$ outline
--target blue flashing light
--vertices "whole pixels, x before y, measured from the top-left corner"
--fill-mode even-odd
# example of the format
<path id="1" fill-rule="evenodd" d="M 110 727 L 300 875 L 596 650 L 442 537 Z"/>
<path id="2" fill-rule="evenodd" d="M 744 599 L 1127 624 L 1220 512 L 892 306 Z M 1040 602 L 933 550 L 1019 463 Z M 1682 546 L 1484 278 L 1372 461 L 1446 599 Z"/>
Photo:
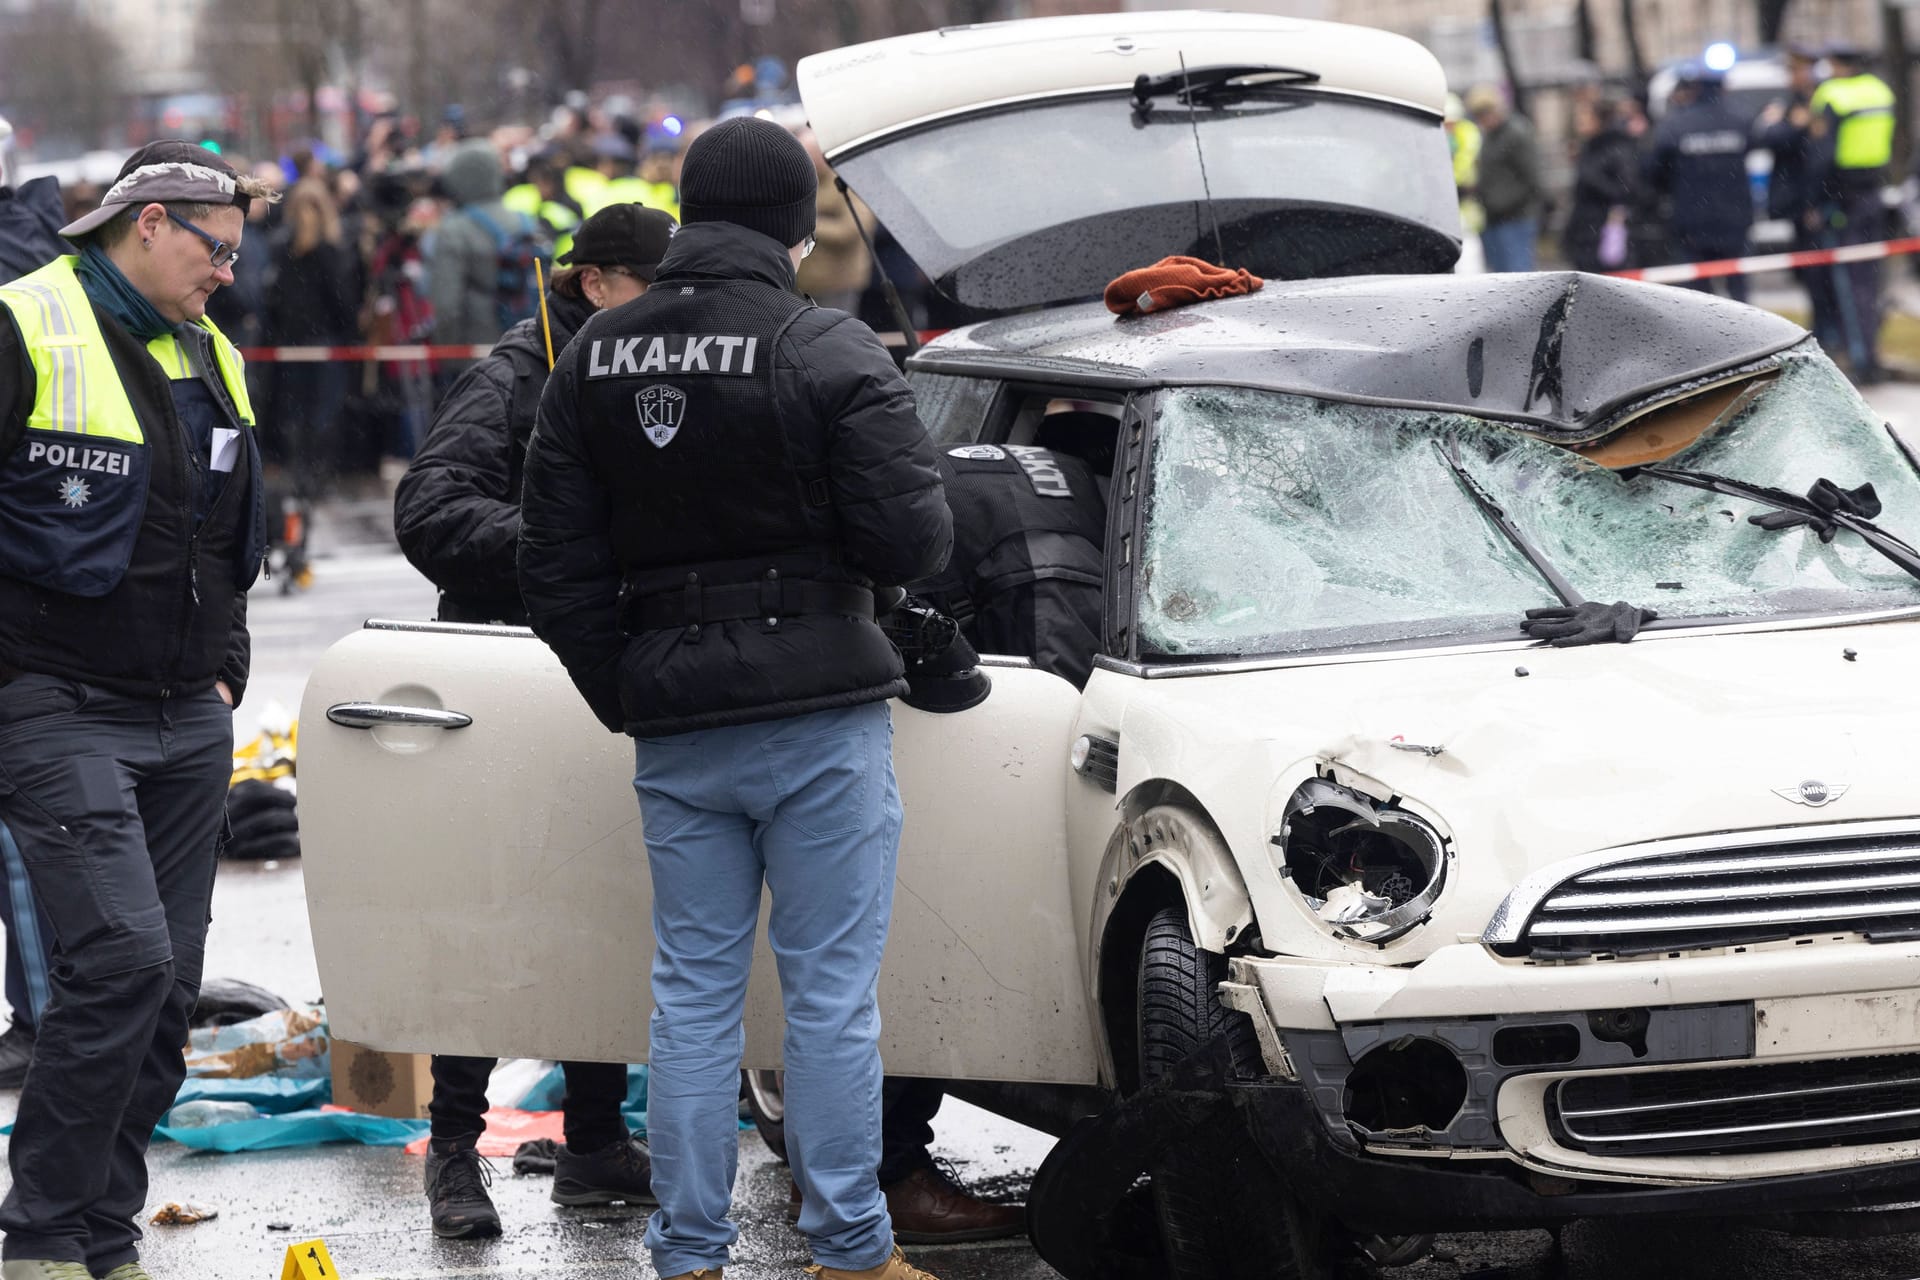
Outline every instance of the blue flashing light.
<path id="1" fill-rule="evenodd" d="M 1704 64 L 1710 70 L 1723 73 L 1731 69 L 1738 60 L 1737 49 L 1730 43 L 1722 41 L 1709 45 L 1703 55 Z"/>

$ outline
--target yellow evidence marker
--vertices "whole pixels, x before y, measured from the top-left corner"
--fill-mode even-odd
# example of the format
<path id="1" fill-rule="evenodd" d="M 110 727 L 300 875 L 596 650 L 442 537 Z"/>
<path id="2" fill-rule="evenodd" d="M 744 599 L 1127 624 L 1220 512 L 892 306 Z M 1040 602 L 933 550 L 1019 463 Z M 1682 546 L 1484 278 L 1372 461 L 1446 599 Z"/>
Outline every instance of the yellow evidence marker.
<path id="1" fill-rule="evenodd" d="M 340 1280 L 324 1241 L 318 1238 L 292 1245 L 287 1248 L 280 1280 Z"/>

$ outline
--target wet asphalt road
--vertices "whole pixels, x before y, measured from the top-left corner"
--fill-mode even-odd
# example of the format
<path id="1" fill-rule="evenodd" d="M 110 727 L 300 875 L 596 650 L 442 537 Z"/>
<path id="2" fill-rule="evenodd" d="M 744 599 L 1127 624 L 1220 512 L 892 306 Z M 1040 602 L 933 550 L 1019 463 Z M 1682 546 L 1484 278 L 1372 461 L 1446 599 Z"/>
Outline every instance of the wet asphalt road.
<path id="1" fill-rule="evenodd" d="M 585 1280 L 652 1277 L 641 1243 L 643 1216 L 625 1209 L 568 1210 L 548 1202 L 549 1179 L 513 1177 L 502 1159 L 493 1191 L 508 1232 L 497 1242 L 438 1242 L 428 1230 L 419 1159 L 396 1149 L 340 1147 L 235 1155 L 202 1154 L 161 1143 L 153 1151 L 150 1210 L 170 1200 L 192 1200 L 216 1207 L 219 1218 L 189 1227 L 149 1227 L 144 1259 L 157 1280 L 274 1280 L 289 1242 L 325 1238 L 345 1280 L 565 1276 Z M 1901 1280 L 1920 1275 L 1920 1236 L 1861 1241 L 1799 1239 L 1741 1226 L 1578 1223 L 1556 1240 L 1545 1231 L 1443 1237 L 1432 1259 L 1391 1273 L 1352 1266 L 1343 1280 L 1379 1275 L 1407 1280 Z M 370 616 L 430 617 L 433 593 L 395 553 L 322 543 L 313 588 L 285 598 L 265 585 L 252 604 L 256 677 L 236 730 L 250 737 L 261 710 L 274 700 L 296 709 L 307 670 L 326 646 Z M 299 865 L 225 865 L 217 887 L 207 973 L 255 981 L 298 1003 L 318 996 Z M 807 1259 L 803 1241 L 785 1219 L 789 1178 L 756 1137 L 743 1133 L 734 1211 L 743 1231 L 729 1276 L 742 1280 L 797 1276 Z M 950 1101 L 937 1121 L 937 1153 L 950 1159 L 963 1178 L 996 1198 L 1019 1196 L 1050 1143 L 1041 1135 Z M 1019 1241 L 915 1250 L 916 1259 L 947 1280 L 1035 1280 L 1056 1275 Z M 1920 434 L 1920 387 L 1892 387 L 1873 397 L 1896 424 Z M 11 1118 L 15 1095 L 0 1092 L 0 1118 Z"/>

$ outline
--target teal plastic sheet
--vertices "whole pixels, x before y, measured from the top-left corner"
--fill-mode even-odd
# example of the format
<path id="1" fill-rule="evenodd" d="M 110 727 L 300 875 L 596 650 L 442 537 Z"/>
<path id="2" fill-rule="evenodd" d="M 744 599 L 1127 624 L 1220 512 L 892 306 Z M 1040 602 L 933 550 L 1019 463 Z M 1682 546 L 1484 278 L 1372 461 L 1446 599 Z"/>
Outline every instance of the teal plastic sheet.
<path id="1" fill-rule="evenodd" d="M 155 1137 L 170 1140 L 192 1149 L 224 1152 L 259 1151 L 345 1142 L 374 1146 L 402 1146 L 428 1131 L 429 1121 L 393 1119 L 340 1110 L 310 1109 L 201 1127 L 172 1127 L 164 1122 L 155 1130 Z"/>

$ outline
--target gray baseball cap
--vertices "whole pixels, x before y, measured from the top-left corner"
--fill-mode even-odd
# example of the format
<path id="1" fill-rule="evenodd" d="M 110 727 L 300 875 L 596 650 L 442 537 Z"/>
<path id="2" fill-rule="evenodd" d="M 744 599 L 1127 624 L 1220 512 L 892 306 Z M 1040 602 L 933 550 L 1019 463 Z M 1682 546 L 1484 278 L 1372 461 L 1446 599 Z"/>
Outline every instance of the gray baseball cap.
<path id="1" fill-rule="evenodd" d="M 62 228 L 59 234 L 70 239 L 88 234 L 130 208 L 140 208 L 155 202 L 170 202 L 249 206 L 256 183 L 239 175 L 221 156 L 196 144 L 180 140 L 165 140 L 146 145 L 129 157 L 114 184 L 104 194 L 100 207 Z"/>

